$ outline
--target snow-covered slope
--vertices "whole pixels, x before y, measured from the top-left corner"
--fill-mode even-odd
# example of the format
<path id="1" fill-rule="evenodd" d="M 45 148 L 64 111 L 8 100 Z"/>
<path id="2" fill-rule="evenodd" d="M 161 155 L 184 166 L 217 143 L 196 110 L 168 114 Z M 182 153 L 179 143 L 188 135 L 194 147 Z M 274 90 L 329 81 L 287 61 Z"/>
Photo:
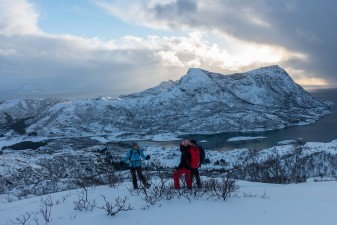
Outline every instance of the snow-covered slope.
<path id="1" fill-rule="evenodd" d="M 0 122 L 3 132 L 9 132 L 10 123 L 29 117 L 33 117 L 24 121 L 27 127 L 23 127 L 27 133 L 35 133 L 45 136 L 65 135 L 70 136 L 106 134 L 116 133 L 135 134 L 139 137 L 161 133 L 208 133 L 232 131 L 280 129 L 287 126 L 313 123 L 322 116 L 328 113 L 328 105 L 317 101 L 301 87 L 292 81 L 289 75 L 279 66 L 271 66 L 242 73 L 227 75 L 218 74 L 199 69 L 191 69 L 178 81 L 166 81 L 156 87 L 141 92 L 117 98 L 108 98 L 86 99 L 70 101 L 49 99 L 45 100 L 16 100 L 4 102 L 0 106 Z"/>
<path id="2" fill-rule="evenodd" d="M 39 195 L 76 188 L 80 186 L 78 181 L 83 179 L 97 184 L 108 183 L 107 176 L 110 172 L 123 175 L 125 179 L 130 180 L 124 176 L 129 174 L 128 168 L 121 167 L 119 163 L 124 157 L 129 146 L 125 143 L 107 143 L 87 138 L 79 138 L 69 139 L 64 138 L 57 140 L 49 140 L 47 145 L 35 149 L 17 150 L 5 148 L 0 156 L 0 197 L 5 194 L 7 198 L 25 197 L 27 195 Z M 293 144 L 269 148 L 258 152 L 250 149 L 240 149 L 224 152 L 206 150 L 207 162 L 201 166 L 200 173 L 211 177 L 218 177 L 229 173 L 237 179 L 262 182 L 283 183 L 303 182 L 310 179 L 322 178 L 336 180 L 337 162 L 337 140 L 327 143 L 319 143 L 309 142 L 304 145 Z M 180 156 L 179 145 L 175 147 L 163 147 L 157 146 L 145 147 L 144 153 L 151 156 L 151 160 L 142 162 L 146 171 L 152 171 L 155 167 L 151 164 L 159 160 L 164 166 L 162 171 L 168 172 L 170 180 L 174 168 L 179 164 Z M 111 162 L 107 163 L 108 158 Z"/>
<path id="3" fill-rule="evenodd" d="M 64 138 L 58 140 L 50 140 L 47 145 L 34 150 L 30 149 L 22 150 L 4 149 L 0 158 L 0 225 L 15 224 L 47 224 L 42 215 L 48 216 L 49 220 L 48 224 L 102 224 L 161 224 L 165 225 L 190 223 L 197 224 L 235 224 L 318 224 L 331 225 L 336 223 L 334 213 L 337 209 L 336 200 L 337 140 L 329 143 L 310 143 L 279 146 L 257 152 L 249 149 L 241 149 L 225 152 L 206 150 L 206 158 L 210 161 L 200 167 L 201 180 L 206 181 L 212 177 L 217 179 L 230 174 L 234 178 L 271 182 L 279 177 L 288 178 L 293 182 L 303 177 L 307 183 L 281 185 L 242 181 L 238 181 L 239 189 L 236 196 L 225 201 L 212 198 L 208 195 L 199 195 L 198 199 L 193 198 L 194 188 L 190 195 L 176 195 L 165 200 L 161 198 L 152 204 L 144 200 L 146 195 L 128 191 L 132 187 L 128 168 L 121 169 L 120 164 L 106 165 L 103 159 L 111 153 L 113 161 L 118 162 L 125 154 L 127 145 L 108 143 L 102 143 L 90 138 L 75 138 L 71 141 Z M 153 184 L 149 191 L 155 190 L 155 184 L 160 182 L 158 176 L 159 172 L 167 175 L 165 184 L 172 188 L 172 174 L 180 159 L 179 146 L 166 148 L 157 146 L 145 148 L 145 155 L 151 155 L 150 162 L 143 162 L 144 174 L 149 175 L 149 181 Z M 112 204 L 118 196 L 121 200 L 126 197 L 134 210 L 119 213 L 115 216 L 107 216 L 102 207 L 106 206 L 102 194 Z M 84 190 L 70 190 L 81 186 L 85 182 L 89 202 L 97 204 L 90 212 L 74 210 L 75 202 L 83 199 Z M 106 184 L 107 175 L 119 177 L 112 189 L 106 185 L 93 188 L 87 188 L 93 184 Z M 163 165 L 158 171 L 155 165 L 157 160 Z M 328 182 L 311 182 L 314 180 L 335 180 Z M 35 197 L 47 193 L 55 193 L 50 195 Z M 53 192 L 68 190 L 59 194 Z"/>
<path id="4" fill-rule="evenodd" d="M 117 188 L 109 188 L 107 185 L 88 190 L 88 201 L 95 201 L 97 206 L 92 211 L 82 212 L 74 209 L 74 202 L 78 200 L 80 190 L 70 191 L 8 203 L 0 203 L 0 225 L 15 224 L 22 224 L 17 220 L 26 221 L 22 218 L 27 218 L 26 224 L 33 224 L 37 221 L 41 224 L 46 224 L 42 214 L 44 208 L 41 202 L 49 200 L 53 205 L 46 211 L 50 213 L 48 224 L 59 225 L 69 224 L 76 225 L 91 225 L 95 224 L 104 225 L 118 224 L 123 225 L 137 224 L 142 225 L 181 225 L 185 224 L 204 225 L 208 224 L 217 225 L 229 224 L 244 225 L 250 224 L 267 225 L 315 225 L 319 224 L 330 225 L 336 225 L 335 213 L 337 209 L 336 182 L 315 182 L 287 185 L 279 185 L 244 182 L 237 182 L 241 189 L 237 197 L 224 201 L 202 198 L 197 200 L 191 199 L 191 202 L 184 198 L 169 200 L 163 200 L 152 206 L 147 205 L 141 196 L 130 195 L 128 189 L 131 184 L 127 183 Z M 114 216 L 108 216 L 104 210 L 99 208 L 105 206 L 102 195 L 112 202 L 119 196 L 122 200 L 126 195 L 128 199 L 127 204 L 130 204 L 133 210 L 119 213 Z"/>

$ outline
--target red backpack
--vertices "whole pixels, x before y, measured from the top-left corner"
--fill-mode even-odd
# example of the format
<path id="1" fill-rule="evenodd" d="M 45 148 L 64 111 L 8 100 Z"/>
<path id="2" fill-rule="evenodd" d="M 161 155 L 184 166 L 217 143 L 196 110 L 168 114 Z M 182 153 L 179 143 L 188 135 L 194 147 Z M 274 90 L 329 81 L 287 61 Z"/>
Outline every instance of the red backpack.
<path id="1" fill-rule="evenodd" d="M 198 168 L 200 163 L 200 154 L 198 146 L 194 145 L 192 145 L 189 150 L 191 155 L 191 160 L 190 165 L 192 169 Z"/>

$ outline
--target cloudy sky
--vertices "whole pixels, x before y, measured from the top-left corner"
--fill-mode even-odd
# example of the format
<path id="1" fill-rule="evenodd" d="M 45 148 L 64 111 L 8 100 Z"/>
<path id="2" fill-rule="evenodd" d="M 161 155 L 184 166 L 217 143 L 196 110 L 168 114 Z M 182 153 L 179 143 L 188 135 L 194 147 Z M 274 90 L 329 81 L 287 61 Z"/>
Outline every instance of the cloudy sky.
<path id="1" fill-rule="evenodd" d="M 304 86 L 337 86 L 337 65 L 335 61 L 337 54 L 337 1 L 331 0 L 322 1 L 312 0 L 193 0 L 56 0 L 0 0 L 0 93 L 3 97 L 23 93 L 28 96 L 34 94 L 41 93 L 47 97 L 47 93 L 85 94 L 92 97 L 103 95 L 117 96 L 123 94 L 137 92 L 156 85 L 166 80 L 176 80 L 185 74 L 191 66 L 225 74 L 240 72 L 265 66 L 277 64 L 284 68 L 296 82 Z"/>

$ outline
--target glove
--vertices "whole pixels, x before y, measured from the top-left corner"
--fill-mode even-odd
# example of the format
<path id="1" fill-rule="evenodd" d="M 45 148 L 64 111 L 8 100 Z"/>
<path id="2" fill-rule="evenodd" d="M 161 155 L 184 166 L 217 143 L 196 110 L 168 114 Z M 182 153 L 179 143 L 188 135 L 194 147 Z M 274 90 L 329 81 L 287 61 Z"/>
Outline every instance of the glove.
<path id="1" fill-rule="evenodd" d="M 145 159 L 148 160 L 150 159 L 150 155 L 147 155 Z"/>

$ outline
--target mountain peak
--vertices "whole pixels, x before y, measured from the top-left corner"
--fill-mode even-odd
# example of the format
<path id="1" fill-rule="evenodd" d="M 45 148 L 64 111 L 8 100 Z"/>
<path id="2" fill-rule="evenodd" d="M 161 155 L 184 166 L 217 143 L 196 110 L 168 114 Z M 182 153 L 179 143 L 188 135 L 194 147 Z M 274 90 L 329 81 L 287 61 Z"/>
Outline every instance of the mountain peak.
<path id="1" fill-rule="evenodd" d="M 284 69 L 278 65 L 269 65 L 271 66 L 267 66 L 259 68 L 260 69 L 274 70 L 275 72 L 275 70 L 278 71 L 276 70 L 283 71 L 284 71 Z"/>
<path id="2" fill-rule="evenodd" d="M 186 89 L 193 89 L 196 87 L 200 86 L 200 84 L 208 84 L 212 82 L 208 74 L 209 72 L 202 69 L 192 68 L 190 68 L 187 73 L 187 74 L 182 77 L 181 78 L 179 83 L 181 87 L 182 87 Z"/>
<path id="3" fill-rule="evenodd" d="M 289 75 L 283 68 L 278 65 L 273 65 L 269 66 L 263 67 L 246 72 L 246 73 L 253 74 L 262 74 L 270 76 L 282 75 L 283 77 L 284 75 L 289 76 Z"/>
<path id="4" fill-rule="evenodd" d="M 200 68 L 189 68 L 186 75 L 189 74 L 202 74 L 208 71 L 205 70 Z"/>
<path id="5" fill-rule="evenodd" d="M 203 79 L 207 77 L 209 72 L 205 70 L 198 68 L 189 68 L 187 72 L 183 77 L 188 77 L 190 79 Z"/>

